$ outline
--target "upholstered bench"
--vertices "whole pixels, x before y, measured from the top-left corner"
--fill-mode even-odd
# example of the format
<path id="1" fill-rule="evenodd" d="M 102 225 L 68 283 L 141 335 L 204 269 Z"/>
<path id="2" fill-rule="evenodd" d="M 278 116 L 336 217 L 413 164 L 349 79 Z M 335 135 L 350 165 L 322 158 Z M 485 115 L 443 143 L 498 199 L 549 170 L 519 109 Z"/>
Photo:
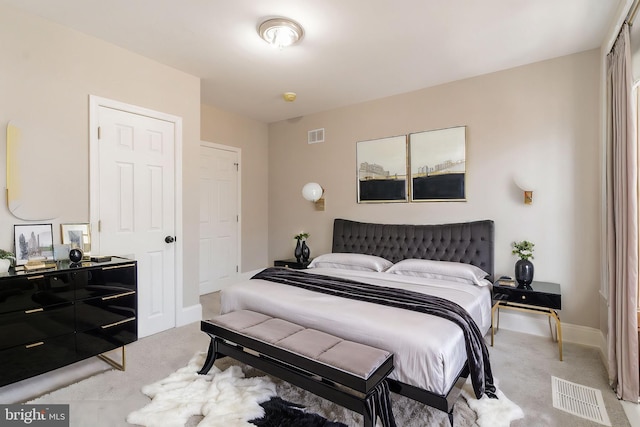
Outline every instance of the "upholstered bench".
<path id="1" fill-rule="evenodd" d="M 395 426 L 390 403 L 388 386 L 385 380 L 393 369 L 393 353 L 343 339 L 317 330 L 305 328 L 297 324 L 248 310 L 241 310 L 232 312 L 201 322 L 201 330 L 211 337 L 208 355 L 199 374 L 206 374 L 218 357 L 229 356 L 363 415 L 365 427 L 373 427 L 378 416 L 385 427 Z"/>

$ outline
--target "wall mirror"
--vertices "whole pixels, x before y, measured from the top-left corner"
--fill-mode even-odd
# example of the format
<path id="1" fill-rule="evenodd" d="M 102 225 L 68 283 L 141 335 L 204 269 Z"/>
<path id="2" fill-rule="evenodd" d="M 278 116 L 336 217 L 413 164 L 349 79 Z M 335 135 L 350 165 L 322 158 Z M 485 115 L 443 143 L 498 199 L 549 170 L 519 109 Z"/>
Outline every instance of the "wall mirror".
<path id="1" fill-rule="evenodd" d="M 55 185 L 56 178 L 51 171 L 52 167 L 51 159 L 56 158 L 56 144 L 43 144 L 42 141 L 51 141 L 51 135 L 36 126 L 20 125 L 10 121 L 7 126 L 6 175 L 6 198 L 8 210 L 17 218 L 24 220 L 48 220 L 57 217 L 56 209 L 59 193 L 63 187 Z M 42 148 L 33 148 L 39 144 Z"/>
<path id="2" fill-rule="evenodd" d="M 408 193 L 407 172 L 407 158 L 406 135 L 357 142 L 357 155 L 358 203 L 406 202 Z"/>
<path id="3" fill-rule="evenodd" d="M 459 201 L 466 200 L 465 188 L 466 166 L 466 126 L 427 131 L 409 134 L 409 148 L 411 187 L 410 201 Z"/>

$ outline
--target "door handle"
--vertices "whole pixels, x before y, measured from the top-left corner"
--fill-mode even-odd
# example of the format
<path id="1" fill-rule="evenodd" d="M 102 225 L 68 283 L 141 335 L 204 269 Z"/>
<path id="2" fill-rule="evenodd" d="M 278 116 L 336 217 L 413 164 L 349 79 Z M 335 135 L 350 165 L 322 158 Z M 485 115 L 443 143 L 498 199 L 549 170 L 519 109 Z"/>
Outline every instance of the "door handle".
<path id="1" fill-rule="evenodd" d="M 175 242 L 175 238 L 172 236 L 166 236 L 165 239 L 164 239 L 166 243 L 171 243 Z"/>

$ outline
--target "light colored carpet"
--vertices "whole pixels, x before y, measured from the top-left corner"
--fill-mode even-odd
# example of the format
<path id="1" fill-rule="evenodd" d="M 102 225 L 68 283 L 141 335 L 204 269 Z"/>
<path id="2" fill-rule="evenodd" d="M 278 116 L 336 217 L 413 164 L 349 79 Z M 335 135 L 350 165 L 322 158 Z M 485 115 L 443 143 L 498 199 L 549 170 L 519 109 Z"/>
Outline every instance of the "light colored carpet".
<path id="1" fill-rule="evenodd" d="M 187 366 L 152 384 L 143 387 L 142 391 L 153 400 L 146 406 L 128 415 L 127 421 L 149 427 L 182 426 L 196 424 L 200 427 L 226 427 L 251 425 L 245 422 L 263 416 L 256 413 L 256 407 L 260 409 L 258 404 L 277 394 L 281 399 L 303 405 L 309 412 L 317 413 L 332 421 L 340 421 L 350 426 L 359 426 L 363 424 L 362 416 L 278 379 L 266 376 L 260 371 L 226 358 L 217 362 L 208 375 L 204 376 L 195 374 L 203 364 L 206 353 L 202 352 L 195 355 Z M 454 412 L 454 425 L 461 427 L 508 427 L 511 420 L 524 417 L 522 411 L 498 390 L 498 399 L 483 398 L 479 400 L 474 397 L 472 385 L 468 382 L 463 389 L 463 395 Z M 392 404 L 397 425 L 407 427 L 440 426 L 445 427 L 450 426 L 447 415 L 404 397 L 394 396 Z M 194 420 L 188 418 L 195 415 Z"/>
<path id="2" fill-rule="evenodd" d="M 47 392 L 53 383 L 55 388 L 74 383 L 39 399 L 39 403 L 69 403 L 71 407 L 71 426 L 86 426 L 99 427 L 126 426 L 125 416 L 149 403 L 149 398 L 140 391 L 142 387 L 167 376 L 184 365 L 198 351 L 206 351 L 209 339 L 200 329 L 199 322 L 144 338 L 127 346 L 127 372 L 117 371 L 95 358 L 52 373 L 0 388 L 0 403 L 26 402 Z M 557 345 L 548 337 L 540 337 L 501 330 L 496 337 L 495 347 L 489 347 L 494 374 L 499 380 L 499 387 L 511 400 L 523 409 L 526 418 L 512 422 L 511 427 L 551 426 L 566 427 L 596 427 L 600 425 L 553 408 L 550 382 L 552 376 L 602 390 L 608 413 L 613 426 L 628 427 L 629 423 L 619 402 L 608 386 L 606 374 L 597 349 L 568 343 L 564 344 L 564 362 L 559 362 L 557 355 Z M 401 415 L 409 407 L 400 396 L 392 394 L 392 399 L 403 419 L 419 419 L 427 408 L 423 405 L 416 406 L 411 414 Z M 210 294 L 201 298 L 205 318 L 215 315 L 218 309 L 218 294 Z M 455 421 L 468 407 L 461 398 L 454 409 Z M 317 407 L 322 409 L 322 402 Z"/>

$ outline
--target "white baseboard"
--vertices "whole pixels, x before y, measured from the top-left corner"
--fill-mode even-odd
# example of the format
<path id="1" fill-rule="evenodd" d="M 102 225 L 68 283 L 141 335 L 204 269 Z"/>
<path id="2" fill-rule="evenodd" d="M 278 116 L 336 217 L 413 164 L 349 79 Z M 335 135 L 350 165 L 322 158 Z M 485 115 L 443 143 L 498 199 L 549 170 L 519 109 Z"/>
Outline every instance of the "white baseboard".
<path id="1" fill-rule="evenodd" d="M 550 336 L 551 332 L 547 316 L 501 310 L 499 328 L 540 336 Z M 602 332 L 598 329 L 561 322 L 563 342 L 570 342 L 599 348 L 602 354 L 606 354 L 606 347 L 604 338 Z M 553 319 L 550 324 L 555 327 L 555 322 Z"/>
<path id="2" fill-rule="evenodd" d="M 508 330 L 546 337 L 550 336 L 550 330 L 547 316 L 502 310 L 500 313 L 500 322 L 499 327 Z M 598 348 L 601 360 L 606 372 L 609 369 L 608 360 L 607 340 L 601 330 L 593 328 L 561 322 L 562 330 L 563 342 L 569 342 Z M 552 320 L 552 326 L 556 322 Z"/>
<path id="3" fill-rule="evenodd" d="M 176 319 L 176 327 L 182 326 L 202 320 L 202 308 L 201 304 L 197 304 L 187 307 L 183 307 L 182 310 L 177 312 Z"/>

